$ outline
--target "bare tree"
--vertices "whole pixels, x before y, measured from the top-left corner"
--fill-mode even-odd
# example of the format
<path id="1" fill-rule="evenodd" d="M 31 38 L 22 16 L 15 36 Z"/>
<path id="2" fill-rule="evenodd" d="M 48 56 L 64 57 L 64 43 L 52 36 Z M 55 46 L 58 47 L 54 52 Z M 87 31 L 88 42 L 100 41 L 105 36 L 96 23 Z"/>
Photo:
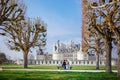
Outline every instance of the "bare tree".
<path id="1" fill-rule="evenodd" d="M 7 59 L 5 53 L 0 52 L 0 64 L 1 64 L 7 61 Z"/>
<path id="2" fill-rule="evenodd" d="M 0 0 L 0 30 L 4 30 L 4 26 L 6 23 L 7 21 L 7 23 L 10 22 L 15 21 L 19 21 L 24 19 L 25 10 L 26 8 L 24 2 L 21 0 Z M 4 33 L 0 33 L 2 35 L 6 35 Z"/>
<path id="3" fill-rule="evenodd" d="M 116 37 L 115 40 L 116 38 L 117 45 L 118 49 L 117 47 L 118 59 L 118 77 L 120 77 L 120 2 L 117 2 L 117 0 L 113 3 L 115 4 L 108 5 L 107 11 L 108 10 L 109 10 L 108 13 L 108 15 L 107 13 L 105 18 L 106 22 L 107 26 L 108 25 L 110 30 L 113 32 Z"/>
<path id="4" fill-rule="evenodd" d="M 110 31 L 114 33 L 114 36 L 117 43 L 118 49 L 117 48 L 118 56 L 118 77 L 120 77 L 120 33 L 119 35 L 120 31 L 120 0 L 106 0 L 108 1 L 103 0 L 101 5 L 92 6 L 92 8 L 97 9 L 98 11 L 100 14 L 100 16 L 102 16 L 106 25 L 107 25 L 107 29 L 108 27 Z M 101 9 L 102 7 L 102 11 L 100 11 L 98 9 Z"/>
<path id="5" fill-rule="evenodd" d="M 112 45 L 112 35 L 111 31 L 107 28 L 108 27 L 103 24 L 101 24 L 94 22 L 97 20 L 93 21 L 92 25 L 93 27 L 99 34 L 103 39 L 106 47 L 106 72 L 113 72 L 110 70 L 112 70 L 111 66 L 112 68 L 111 63 L 111 59 Z M 104 28 L 103 29 L 103 27 L 104 27 Z"/>
<path id="6" fill-rule="evenodd" d="M 89 39 L 88 40 L 89 44 L 88 44 L 90 49 L 94 50 L 96 54 L 96 69 L 99 69 L 99 65 L 100 61 L 99 59 L 100 57 L 99 56 L 101 53 L 102 52 L 105 50 L 103 49 L 105 45 L 104 46 L 104 42 L 102 38 L 97 31 L 93 28 L 92 28 L 88 30 L 90 31 L 89 34 Z"/>
<path id="7" fill-rule="evenodd" d="M 101 54 L 101 53 L 104 49 L 101 48 L 105 46 L 104 42 L 105 42 L 109 41 L 108 39 L 112 40 L 111 39 L 111 38 L 112 37 L 107 35 L 111 34 L 111 32 L 107 32 L 107 29 L 106 29 L 100 26 L 104 26 L 100 23 L 102 23 L 101 18 L 102 17 L 98 17 L 99 15 L 94 9 L 93 10 L 89 4 L 90 3 L 88 0 L 88 4 L 86 12 L 86 34 L 90 36 L 86 37 L 87 38 L 83 40 L 87 41 L 84 43 L 84 48 L 82 48 L 86 51 L 87 50 L 88 52 L 88 49 L 94 50 L 96 53 L 96 69 L 99 69 L 99 54 Z M 111 40 L 110 43 L 110 44 L 106 44 L 106 48 L 108 45 L 108 52 L 107 50 L 106 53 L 106 64 L 110 66 L 105 68 L 107 69 L 106 70 L 107 72 L 111 72 L 111 62 L 108 61 L 111 61 L 111 54 L 110 56 L 112 48 L 111 46 Z M 92 45 L 91 43 L 92 41 Z M 85 45 L 86 43 L 86 47 Z M 110 46 L 110 49 L 109 48 Z M 110 50 L 110 53 L 109 51 Z"/>
<path id="8" fill-rule="evenodd" d="M 112 38 L 113 34 L 109 28 L 108 27 L 108 26 L 105 21 L 103 17 L 102 11 L 103 12 L 105 11 L 102 9 L 97 9 L 92 7 L 94 6 L 95 7 L 99 5 L 100 5 L 102 4 L 98 2 L 94 2 L 90 4 L 91 12 L 90 11 L 91 15 L 90 18 L 91 16 L 90 27 L 91 25 L 93 29 L 94 28 L 99 34 L 103 39 L 106 47 L 107 48 L 106 51 L 106 72 L 112 72 L 111 59 L 112 45 Z"/>
<path id="9" fill-rule="evenodd" d="M 86 48 L 83 48 L 86 49 L 87 48 L 87 50 L 90 53 L 90 52 L 93 52 L 93 50 L 96 56 L 96 69 L 99 69 L 99 62 L 101 61 L 99 60 L 99 56 L 101 54 L 101 52 L 103 52 L 105 50 L 103 48 L 104 47 L 104 43 L 102 38 L 99 34 L 94 28 L 92 28 L 92 26 L 90 27 L 90 25 L 87 26 L 88 30 L 86 34 L 90 36 L 85 39 L 86 43 L 85 43 L 87 45 Z M 88 22 L 91 22 L 88 20 Z M 89 16 L 88 16 L 89 17 Z M 88 19 L 89 19 L 89 18 Z"/>
<path id="10" fill-rule="evenodd" d="M 9 46 L 11 50 L 15 50 L 19 51 L 22 50 L 23 54 L 24 64 L 24 68 L 27 68 L 27 62 L 28 64 L 27 58 L 29 51 L 33 50 L 30 48 L 40 48 L 45 46 L 46 44 L 46 24 L 38 18 L 36 19 L 32 19 L 28 18 L 22 21 L 19 21 L 13 22 L 6 26 L 5 31 L 6 32 L 8 37 L 9 37 L 8 40 L 8 46 Z"/>

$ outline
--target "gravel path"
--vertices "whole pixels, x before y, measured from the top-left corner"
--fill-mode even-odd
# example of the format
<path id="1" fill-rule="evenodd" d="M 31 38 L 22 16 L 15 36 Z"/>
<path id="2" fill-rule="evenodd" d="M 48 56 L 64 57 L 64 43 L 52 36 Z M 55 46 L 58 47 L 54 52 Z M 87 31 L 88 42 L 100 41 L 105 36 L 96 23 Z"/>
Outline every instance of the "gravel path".
<path id="1" fill-rule="evenodd" d="M 57 70 L 53 69 L 4 69 L 0 68 L 0 71 L 5 70 L 9 70 L 22 71 L 20 70 L 27 71 L 56 71 L 65 72 L 63 71 L 70 72 L 105 72 L 105 70 L 59 70 L 55 69 Z M 112 72 L 117 72 L 117 70 L 112 70 Z"/>

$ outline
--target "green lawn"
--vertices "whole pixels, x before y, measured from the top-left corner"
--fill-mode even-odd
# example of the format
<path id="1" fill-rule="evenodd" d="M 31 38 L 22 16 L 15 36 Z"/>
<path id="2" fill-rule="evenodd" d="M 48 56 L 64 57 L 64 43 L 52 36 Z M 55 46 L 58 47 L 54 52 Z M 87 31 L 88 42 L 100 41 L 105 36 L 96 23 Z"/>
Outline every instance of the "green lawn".
<path id="1" fill-rule="evenodd" d="M 29 71 L 21 70 L 23 71 L 17 70 L 18 71 L 2 70 L 4 71 L 0 71 L 0 80 L 120 80 L 120 78 L 117 78 L 117 73 L 112 73 L 110 74 L 111 73 L 99 72 L 69 72 L 49 71 L 50 72 L 46 71 Z M 49 65 L 45 66 L 47 65 L 28 65 L 28 69 L 55 69 L 53 70 L 57 69 L 57 66 Z M 95 66 L 84 66 L 78 65 L 80 66 L 72 66 L 72 70 L 95 70 Z M 0 67 L 2 67 L 4 69 L 23 69 L 23 65 L 0 65 Z M 100 70 L 105 70 L 105 66 L 100 66 Z M 113 70 L 115 70 L 118 68 L 115 66 L 113 66 Z"/>
<path id="2" fill-rule="evenodd" d="M 115 77 L 117 76 L 117 73 L 112 73 L 110 74 L 111 73 L 100 72 L 102 73 L 95 72 L 97 73 L 93 72 L 56 72 L 52 71 L 54 72 L 40 71 L 10 71 L 6 70 L 4 71 L 0 71 L 0 80 L 120 80 L 120 78 Z"/>
<path id="3" fill-rule="evenodd" d="M 28 69 L 57 69 L 57 66 L 55 65 L 28 65 Z M 72 66 L 72 70 L 95 70 L 97 68 L 94 66 L 83 66 L 79 65 L 75 66 L 76 65 Z M 23 69 L 23 65 L 0 65 L 0 67 L 2 67 L 4 69 Z M 100 70 L 105 70 L 105 66 L 100 66 Z M 112 68 L 113 70 L 117 70 L 117 66 L 113 66 Z"/>

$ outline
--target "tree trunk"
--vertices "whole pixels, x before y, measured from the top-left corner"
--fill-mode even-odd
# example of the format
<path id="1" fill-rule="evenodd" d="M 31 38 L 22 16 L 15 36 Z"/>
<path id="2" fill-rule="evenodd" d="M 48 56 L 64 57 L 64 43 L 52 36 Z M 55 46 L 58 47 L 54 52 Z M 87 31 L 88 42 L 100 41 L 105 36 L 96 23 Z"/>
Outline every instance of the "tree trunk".
<path id="1" fill-rule="evenodd" d="M 28 52 L 26 51 L 24 51 L 24 56 L 23 54 L 24 60 L 24 68 L 25 68 L 29 67 L 27 66 L 28 62 L 27 56 L 28 58 Z"/>
<path id="2" fill-rule="evenodd" d="M 117 75 L 120 79 L 120 52 L 118 55 L 118 67 L 117 65 L 118 69 L 117 67 L 118 70 L 118 74 Z M 119 51 L 120 51 L 120 50 L 119 49 Z"/>
<path id="3" fill-rule="evenodd" d="M 97 52 L 96 57 L 96 69 L 99 70 L 99 54 Z"/>
<path id="4" fill-rule="evenodd" d="M 117 49 L 118 57 L 118 65 L 117 68 L 118 66 L 117 70 L 118 68 L 118 72 L 117 76 L 120 77 L 120 42 L 118 42 L 118 51 Z"/>
<path id="5" fill-rule="evenodd" d="M 106 72 L 110 72 L 108 73 L 112 72 L 111 59 L 111 57 L 112 45 L 110 41 L 109 40 L 106 44 L 107 48 L 106 49 Z"/>

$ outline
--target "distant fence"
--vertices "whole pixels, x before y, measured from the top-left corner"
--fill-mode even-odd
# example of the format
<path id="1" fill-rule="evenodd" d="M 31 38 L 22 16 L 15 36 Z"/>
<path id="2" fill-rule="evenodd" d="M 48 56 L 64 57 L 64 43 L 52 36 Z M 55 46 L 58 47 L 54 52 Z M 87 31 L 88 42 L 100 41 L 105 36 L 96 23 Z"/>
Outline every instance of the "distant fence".
<path id="1" fill-rule="evenodd" d="M 28 64 L 35 65 L 61 65 L 63 61 L 59 60 L 28 60 Z M 70 65 L 96 65 L 96 61 L 84 60 L 79 60 L 75 61 L 69 61 Z M 112 65 L 117 65 L 117 60 L 112 60 L 111 63 L 112 61 Z M 23 64 L 23 60 L 19 60 L 18 59 L 17 64 Z M 99 64 L 101 65 L 105 65 L 105 61 L 100 61 Z"/>

